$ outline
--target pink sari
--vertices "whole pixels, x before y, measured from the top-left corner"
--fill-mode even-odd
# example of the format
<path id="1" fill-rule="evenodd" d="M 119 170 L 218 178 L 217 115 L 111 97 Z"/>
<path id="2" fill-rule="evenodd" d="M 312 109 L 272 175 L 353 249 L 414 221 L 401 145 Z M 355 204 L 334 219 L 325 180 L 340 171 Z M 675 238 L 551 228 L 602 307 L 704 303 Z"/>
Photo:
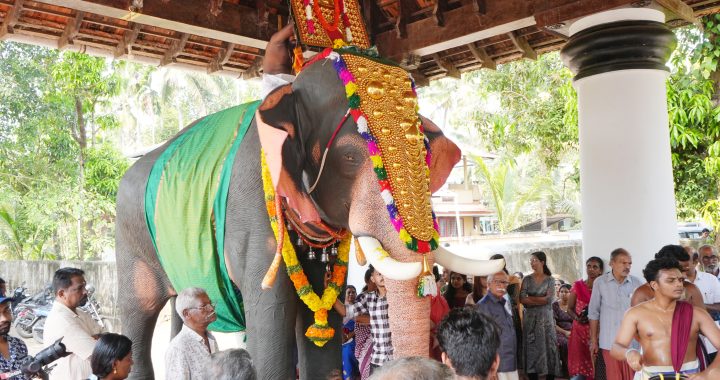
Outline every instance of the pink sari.
<path id="1" fill-rule="evenodd" d="M 362 380 L 369 378 L 370 372 L 370 360 L 372 353 L 372 338 L 370 330 L 370 325 L 364 324 L 356 324 L 355 329 L 355 341 L 356 339 L 355 356 L 358 361 L 359 370 Z"/>
<path id="2" fill-rule="evenodd" d="M 568 344 L 568 370 L 571 377 L 577 375 L 583 375 L 589 380 L 594 379 L 594 372 L 592 359 L 589 350 L 589 324 L 582 324 L 577 321 L 573 321 L 572 332 Z M 571 291 L 576 294 L 575 314 L 580 315 L 582 311 L 590 302 L 591 291 L 581 278 L 573 284 Z"/>

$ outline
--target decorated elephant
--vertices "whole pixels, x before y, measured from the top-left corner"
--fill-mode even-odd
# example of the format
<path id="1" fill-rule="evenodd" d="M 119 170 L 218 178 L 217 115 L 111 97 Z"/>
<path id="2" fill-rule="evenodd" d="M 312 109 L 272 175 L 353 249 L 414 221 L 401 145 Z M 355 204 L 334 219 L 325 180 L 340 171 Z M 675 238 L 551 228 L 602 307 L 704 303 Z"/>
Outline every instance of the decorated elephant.
<path id="1" fill-rule="evenodd" d="M 428 356 L 430 300 L 434 284 L 422 270 L 436 262 L 455 271 L 473 275 L 485 275 L 502 269 L 503 260 L 481 261 L 459 257 L 438 246 L 438 231 L 429 196 L 444 183 L 461 152 L 431 121 L 418 116 L 416 91 L 408 74 L 399 67 L 351 49 L 327 50 L 308 63 L 292 84 L 275 89 L 264 100 L 210 116 L 195 122 L 161 147 L 139 159 L 124 176 L 118 193 L 116 234 L 120 305 L 124 333 L 133 340 L 133 379 L 153 379 L 150 351 L 152 333 L 161 308 L 184 286 L 194 285 L 217 289 L 209 293 L 213 301 L 219 301 L 218 316 L 234 315 L 246 329 L 248 348 L 261 379 L 295 379 L 294 354 L 296 346 L 302 379 L 320 379 L 341 365 L 341 319 L 335 311 L 327 312 L 345 279 L 351 235 L 355 237 L 355 250 L 385 276 L 394 356 Z M 222 143 L 217 164 L 207 164 L 204 148 Z M 219 319 L 223 329 L 243 328 L 234 321 Z M 211 262 L 198 263 L 193 256 L 210 252 Z M 332 283 L 325 289 L 325 273 L 332 273 Z M 174 165 L 185 170 L 184 174 L 170 170 Z M 308 302 L 309 294 L 325 294 Z M 201 176 L 201 185 L 187 185 Z"/>

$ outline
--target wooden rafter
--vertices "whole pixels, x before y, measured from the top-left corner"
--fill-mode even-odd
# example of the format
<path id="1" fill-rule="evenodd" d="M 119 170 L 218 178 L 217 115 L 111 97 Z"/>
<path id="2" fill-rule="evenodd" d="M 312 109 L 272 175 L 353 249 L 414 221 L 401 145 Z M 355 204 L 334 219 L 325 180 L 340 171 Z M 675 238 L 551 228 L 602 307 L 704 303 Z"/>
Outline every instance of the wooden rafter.
<path id="1" fill-rule="evenodd" d="M 395 21 L 395 30 L 398 38 L 402 39 L 407 38 L 407 25 L 409 21 L 412 14 L 411 9 L 413 2 L 412 0 L 397 0 L 399 7 L 400 11 L 398 16 Z"/>
<path id="2" fill-rule="evenodd" d="M 142 26 L 141 24 L 134 24 L 131 30 L 125 31 L 124 35 L 115 49 L 114 54 L 115 57 L 118 58 L 125 55 L 130 53 L 132 46 L 135 42 L 141 30 Z"/>
<path id="3" fill-rule="evenodd" d="M 695 16 L 693 9 L 688 5 L 684 2 L 680 0 L 655 0 L 658 4 L 675 14 L 687 22 L 695 24 L 699 24 L 699 20 Z"/>
<path id="4" fill-rule="evenodd" d="M 522 53 L 524 58 L 527 58 L 533 60 L 537 60 L 537 52 L 532 48 L 528 42 L 524 37 L 519 35 L 515 30 L 511 32 L 507 33 L 507 35 L 516 47 Z"/>
<path id="5" fill-rule="evenodd" d="M 473 5 L 477 13 L 481 15 L 485 15 L 487 12 L 487 7 L 486 0 L 473 0 Z"/>
<path id="6" fill-rule="evenodd" d="M 228 62 L 231 57 L 235 47 L 235 44 L 229 43 L 224 43 L 217 56 L 209 63 L 208 68 L 208 73 L 216 72 L 222 70 L 223 66 Z"/>
<path id="7" fill-rule="evenodd" d="M 245 80 L 256 78 L 261 75 L 260 70 L 261 72 L 263 57 L 256 57 L 252 65 L 245 70 L 241 75 L 241 78 Z"/>
<path id="8" fill-rule="evenodd" d="M 435 21 L 436 25 L 441 27 L 445 26 L 444 13 L 447 9 L 448 5 L 448 0 L 436 0 L 433 10 L 432 16 Z"/>
<path id="9" fill-rule="evenodd" d="M 10 11 L 6 14 L 0 27 L 0 39 L 4 39 L 6 35 L 14 33 L 14 28 L 18 21 L 22 11 L 24 0 L 16 0 Z"/>
<path id="10" fill-rule="evenodd" d="M 213 16 L 217 17 L 222 11 L 223 0 L 210 0 L 210 7 L 209 11 Z"/>
<path id="11" fill-rule="evenodd" d="M 129 0 L 35 0 L 39 2 L 95 14 L 111 18 L 120 19 L 150 26 L 238 44 L 260 49 L 264 49 L 268 39 L 276 30 L 276 26 L 272 24 L 262 28 L 258 28 L 257 9 L 251 6 L 227 2 L 223 2 L 223 11 L 209 23 L 207 18 L 208 8 L 208 1 L 172 1 L 166 4 L 161 1 L 151 0 L 142 2 L 142 12 L 133 12 L 128 9 Z"/>
<path id="12" fill-rule="evenodd" d="M 416 86 L 421 87 L 428 86 L 429 84 L 429 79 L 419 70 L 412 70 L 410 73 L 414 81 Z"/>
<path id="13" fill-rule="evenodd" d="M 73 19 L 68 20 L 68 21 L 62 35 L 58 41 L 58 49 L 62 49 L 69 44 L 72 44 L 75 37 L 78 35 L 85 13 L 81 11 L 78 11 Z"/>
<path id="14" fill-rule="evenodd" d="M 494 70 L 496 69 L 496 64 L 492 58 L 488 55 L 484 48 L 478 47 L 473 43 L 467 45 L 469 50 L 475 59 L 481 63 L 483 68 L 486 68 Z"/>
<path id="15" fill-rule="evenodd" d="M 176 62 L 176 58 L 184 49 L 190 35 L 187 33 L 180 33 L 179 38 L 173 41 L 170 46 L 165 53 L 163 57 L 160 61 L 160 66 L 164 66 L 170 63 Z"/>
<path id="16" fill-rule="evenodd" d="M 446 75 L 453 78 L 460 79 L 461 75 L 459 71 L 452 62 L 444 58 L 440 57 L 437 53 L 432 56 L 435 62 L 441 69 L 445 71 Z"/>

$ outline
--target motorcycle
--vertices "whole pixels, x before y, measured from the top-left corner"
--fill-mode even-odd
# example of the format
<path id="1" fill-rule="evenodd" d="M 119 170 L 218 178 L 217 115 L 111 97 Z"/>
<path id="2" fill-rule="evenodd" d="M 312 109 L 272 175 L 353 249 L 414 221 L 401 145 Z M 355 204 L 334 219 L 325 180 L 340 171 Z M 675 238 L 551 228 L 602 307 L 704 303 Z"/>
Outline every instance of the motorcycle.
<path id="1" fill-rule="evenodd" d="M 111 322 L 100 314 L 100 305 L 93 295 L 94 295 L 95 289 L 93 285 L 89 284 L 86 287 L 88 294 L 86 302 L 78 308 L 88 313 L 101 327 L 103 332 L 110 332 L 114 331 Z M 39 311 L 40 315 L 36 321 L 31 324 L 32 337 L 39 343 L 43 343 L 44 324 L 47 317 L 47 313 L 44 313 L 44 309 Z"/>
<path id="2" fill-rule="evenodd" d="M 48 314 L 52 306 L 53 294 L 51 285 L 47 285 L 43 290 L 29 298 L 22 301 L 13 311 L 15 313 L 14 322 L 16 331 L 21 337 L 26 338 L 34 337 L 33 327 L 40 321 L 44 321 Z"/>
<path id="3" fill-rule="evenodd" d="M 24 281 L 19 287 L 15 288 L 12 294 L 11 298 L 11 310 L 13 310 L 13 317 L 16 317 L 17 315 L 15 311 L 19 304 L 23 302 L 29 296 L 25 292 L 28 290 L 26 286 Z"/>

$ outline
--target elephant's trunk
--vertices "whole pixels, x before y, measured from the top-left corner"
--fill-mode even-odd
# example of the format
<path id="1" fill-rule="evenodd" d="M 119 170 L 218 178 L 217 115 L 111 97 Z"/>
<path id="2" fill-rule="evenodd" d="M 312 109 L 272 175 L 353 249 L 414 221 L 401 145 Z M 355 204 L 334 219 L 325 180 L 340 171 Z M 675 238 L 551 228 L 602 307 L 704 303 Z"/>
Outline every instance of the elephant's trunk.
<path id="1" fill-rule="evenodd" d="M 421 273 L 423 255 L 408 249 L 400 238 L 391 223 L 382 199 L 379 195 L 380 191 L 371 163 L 367 163 L 368 167 L 364 168 L 365 175 L 356 181 L 352 191 L 352 202 L 349 208 L 349 227 L 361 247 L 368 261 L 384 276 L 387 294 L 389 321 L 395 358 L 411 356 L 428 356 L 430 345 L 430 297 L 417 297 L 417 276 Z M 504 264 L 503 260 L 478 261 L 461 257 L 441 249 L 427 254 L 429 264 L 433 265 L 436 253 L 441 264 L 453 270 L 470 275 L 486 275 L 501 270 Z"/>

